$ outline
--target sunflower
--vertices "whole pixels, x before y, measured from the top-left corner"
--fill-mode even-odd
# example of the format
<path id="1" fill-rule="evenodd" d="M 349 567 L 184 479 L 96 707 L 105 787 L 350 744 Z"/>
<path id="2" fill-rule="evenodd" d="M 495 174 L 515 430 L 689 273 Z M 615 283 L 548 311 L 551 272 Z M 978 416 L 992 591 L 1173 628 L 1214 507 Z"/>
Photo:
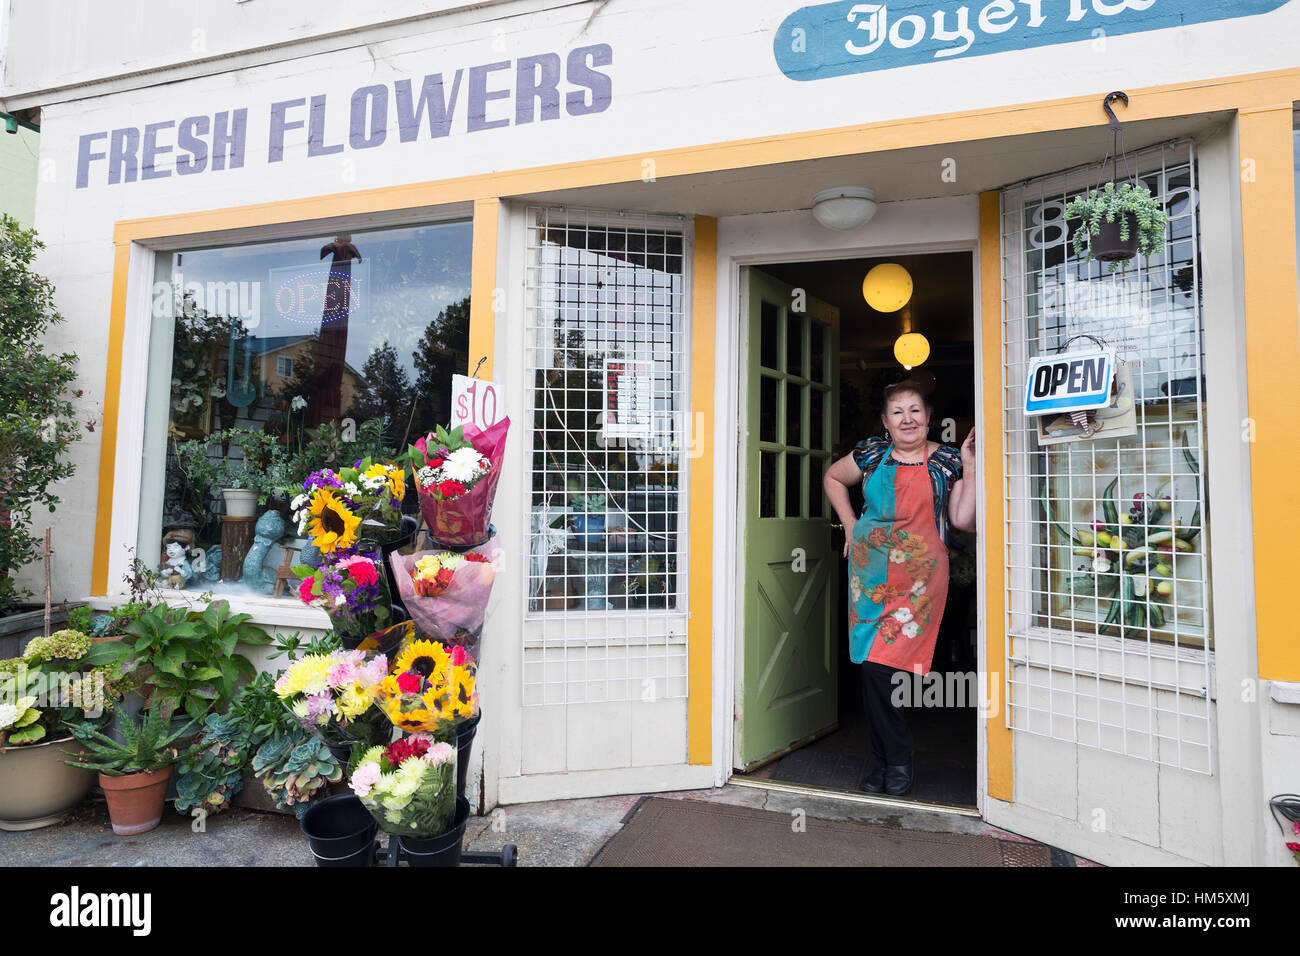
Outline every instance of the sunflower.
<path id="1" fill-rule="evenodd" d="M 417 640 L 408 645 L 399 655 L 394 670 L 395 674 L 412 671 L 437 683 L 443 682 L 450 662 L 450 656 L 446 649 L 438 642 L 426 640 Z"/>
<path id="2" fill-rule="evenodd" d="M 357 531 L 361 524 L 361 517 L 355 514 L 340 500 L 336 497 L 333 489 L 321 488 L 314 493 L 308 507 L 311 517 L 308 529 L 314 545 L 328 555 L 339 549 L 349 547 L 357 542 Z"/>
<path id="3" fill-rule="evenodd" d="M 430 721 L 431 716 L 428 710 L 418 708 L 398 714 L 393 721 L 399 728 L 411 731 L 420 731 L 425 730 Z M 393 715 L 389 714 L 391 720 Z"/>

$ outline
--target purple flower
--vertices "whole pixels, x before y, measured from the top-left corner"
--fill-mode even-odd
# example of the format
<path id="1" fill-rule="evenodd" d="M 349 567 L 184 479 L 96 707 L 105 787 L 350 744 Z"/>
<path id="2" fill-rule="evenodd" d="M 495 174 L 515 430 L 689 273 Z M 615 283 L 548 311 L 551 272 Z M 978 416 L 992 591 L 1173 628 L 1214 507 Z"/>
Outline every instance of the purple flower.
<path id="1" fill-rule="evenodd" d="M 303 484 L 304 491 L 309 493 L 318 488 L 328 487 L 341 488 L 341 481 L 335 473 L 327 469 L 323 469 L 311 473 Z"/>
<path id="2" fill-rule="evenodd" d="M 326 692 L 307 697 L 307 718 L 309 722 L 320 724 L 325 722 L 334 713 L 334 704 L 331 694 Z"/>

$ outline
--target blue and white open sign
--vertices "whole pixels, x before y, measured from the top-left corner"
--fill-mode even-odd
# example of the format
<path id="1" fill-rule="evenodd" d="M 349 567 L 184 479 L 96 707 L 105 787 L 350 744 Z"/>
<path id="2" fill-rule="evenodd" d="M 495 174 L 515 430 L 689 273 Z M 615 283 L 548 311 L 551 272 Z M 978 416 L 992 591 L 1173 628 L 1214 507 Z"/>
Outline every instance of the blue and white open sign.
<path id="1" fill-rule="evenodd" d="M 1033 360 L 1029 371 L 1026 389 L 1025 415 L 1035 415 L 1090 410 L 1106 406 L 1109 402 L 1114 370 L 1114 354 L 1110 351 L 1076 352 L 1040 357 Z"/>

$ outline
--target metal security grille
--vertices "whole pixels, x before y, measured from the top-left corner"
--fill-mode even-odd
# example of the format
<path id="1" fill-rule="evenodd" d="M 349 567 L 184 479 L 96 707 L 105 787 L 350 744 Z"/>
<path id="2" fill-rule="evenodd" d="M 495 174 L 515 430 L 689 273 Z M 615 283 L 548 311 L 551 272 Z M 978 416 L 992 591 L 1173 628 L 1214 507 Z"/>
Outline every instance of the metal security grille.
<path id="1" fill-rule="evenodd" d="M 525 705 L 686 697 L 685 536 L 679 534 L 692 429 L 687 418 L 686 266 L 689 242 L 682 218 L 583 210 L 533 208 L 527 209 L 526 322 L 531 405 L 529 529 L 523 682 Z"/>
<path id="2" fill-rule="evenodd" d="M 1196 163 L 1193 143 L 1182 141 L 1145 149 L 1128 157 L 1134 171 L 1161 203 L 1169 218 L 1164 252 L 1114 269 L 1074 253 L 1064 212 L 1071 198 L 1098 185 L 1095 165 L 1010 186 L 1002 194 L 1004 460 L 1008 588 L 1007 721 L 1015 729 L 1206 773 L 1212 770 L 1210 697 L 1212 650 L 1207 552 L 1204 431 L 1205 395 Z M 1035 356 L 1091 349 L 1101 345 L 1116 350 L 1118 401 L 1100 415 L 1101 428 L 1092 439 L 1072 437 L 1070 421 L 1030 418 L 1023 413 L 1029 363 Z"/>

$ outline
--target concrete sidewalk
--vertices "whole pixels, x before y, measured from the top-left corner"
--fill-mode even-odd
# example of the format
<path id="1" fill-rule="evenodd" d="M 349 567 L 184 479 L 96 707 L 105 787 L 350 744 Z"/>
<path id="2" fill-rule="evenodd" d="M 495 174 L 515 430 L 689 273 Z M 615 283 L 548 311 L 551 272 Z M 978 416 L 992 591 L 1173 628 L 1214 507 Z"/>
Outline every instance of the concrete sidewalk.
<path id="1" fill-rule="evenodd" d="M 66 823 L 23 833 L 0 832 L 0 866 L 311 866 L 314 862 L 295 817 L 237 809 L 210 818 L 201 829 L 168 807 L 160 827 L 139 836 L 119 837 L 112 833 L 103 800 L 86 804 Z M 555 801 L 499 807 L 487 816 L 469 818 L 464 847 L 468 851 L 497 852 L 507 843 L 518 846 L 520 866 L 585 866 L 620 828 L 643 795 L 628 795 L 588 799 Z M 787 813 L 802 810 L 809 818 L 872 823 L 906 831 L 964 833 L 1034 843 L 990 826 L 975 817 L 934 812 L 881 801 L 870 803 L 731 785 L 719 789 L 653 794 L 665 798 L 714 801 Z M 1053 865 L 1095 865 L 1055 850 Z"/>

